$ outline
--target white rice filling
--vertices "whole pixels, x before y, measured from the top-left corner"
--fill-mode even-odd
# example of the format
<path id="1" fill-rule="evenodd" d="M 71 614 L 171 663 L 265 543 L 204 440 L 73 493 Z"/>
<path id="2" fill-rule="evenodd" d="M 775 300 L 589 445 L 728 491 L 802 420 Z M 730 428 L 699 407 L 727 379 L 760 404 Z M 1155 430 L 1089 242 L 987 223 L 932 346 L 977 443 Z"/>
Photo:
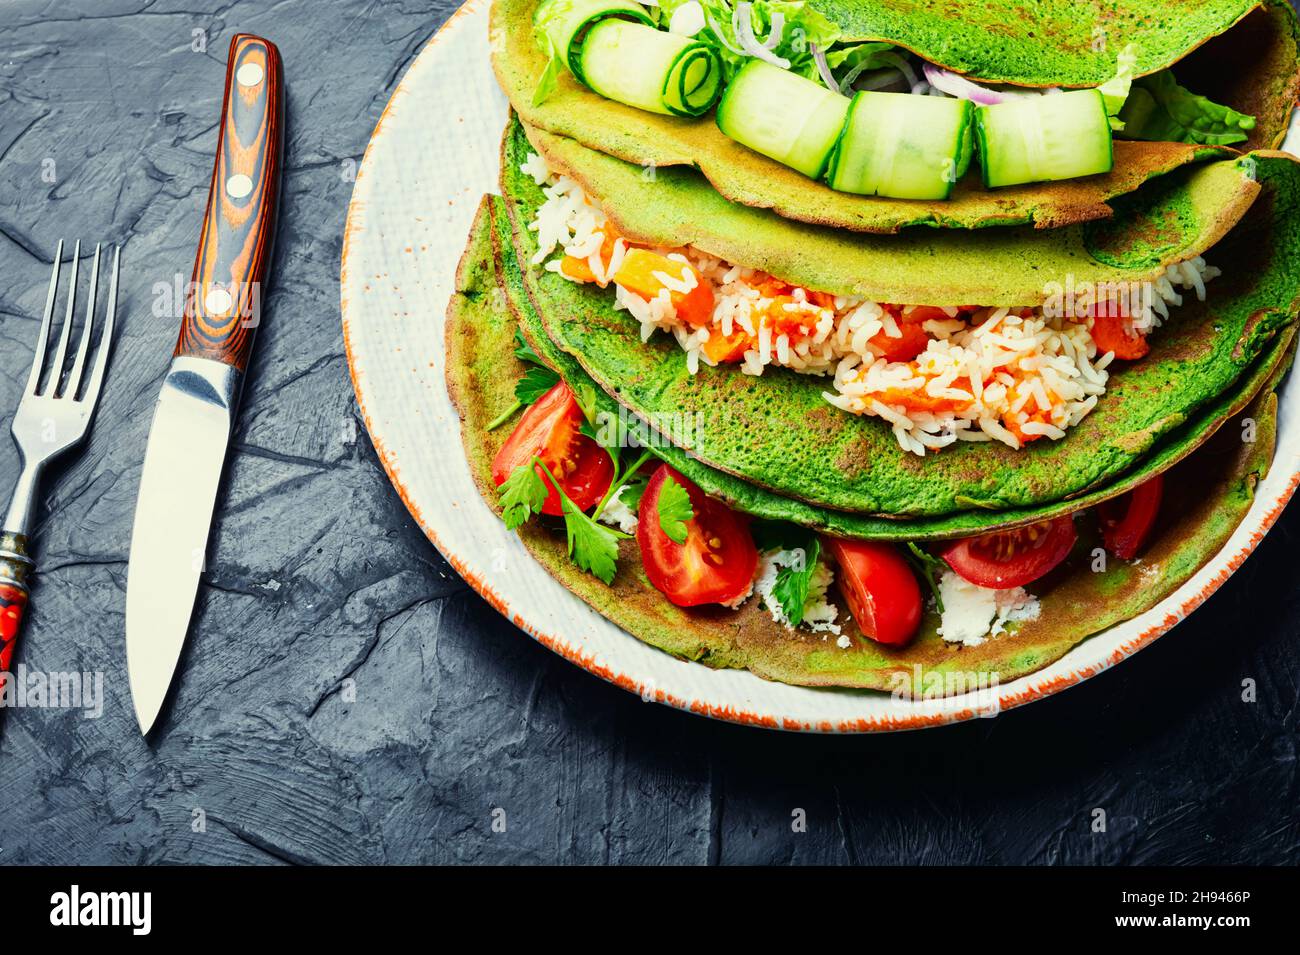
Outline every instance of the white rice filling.
<path id="1" fill-rule="evenodd" d="M 733 265 L 689 248 L 653 250 L 693 267 L 679 275 L 653 272 L 663 289 L 649 300 L 615 283 L 615 305 L 637 320 L 643 342 L 659 330 L 672 336 L 684 353 L 690 374 L 715 363 L 704 349 L 712 337 L 742 333 L 751 341 L 738 362 L 743 373 L 758 376 L 771 364 L 832 379 L 824 400 L 846 412 L 878 416 L 888 423 L 901 448 L 921 456 L 960 441 L 999 441 L 1016 449 L 1035 438 L 1058 440 L 1092 411 L 1106 390 L 1113 353 L 1098 354 L 1088 319 L 1046 315 L 1042 308 L 982 308 L 972 313 L 944 307 L 945 318 L 926 320 L 922 327 L 931 337 L 924 351 L 911 362 L 888 361 L 872 340 L 898 339 L 904 334 L 895 313 L 905 318 L 919 305 L 892 306 L 840 295 L 826 306 L 809 300 L 808 290 L 796 287 L 781 300 L 764 294 L 755 270 Z M 627 252 L 626 242 L 616 240 L 608 268 L 601 260 L 606 215 L 572 178 L 552 175 L 539 155 L 532 153 L 520 168 L 542 187 L 546 198 L 529 227 L 537 233 L 539 248 L 531 261 L 563 276 L 556 250 L 584 261 L 602 286 L 609 284 Z M 1205 283 L 1221 273 L 1198 257 L 1168 267 L 1128 326 L 1143 335 L 1160 325 L 1189 289 L 1204 301 Z M 710 325 L 698 328 L 678 318 L 671 294 L 686 294 L 696 287 L 696 273 L 713 288 L 714 307 Z"/>

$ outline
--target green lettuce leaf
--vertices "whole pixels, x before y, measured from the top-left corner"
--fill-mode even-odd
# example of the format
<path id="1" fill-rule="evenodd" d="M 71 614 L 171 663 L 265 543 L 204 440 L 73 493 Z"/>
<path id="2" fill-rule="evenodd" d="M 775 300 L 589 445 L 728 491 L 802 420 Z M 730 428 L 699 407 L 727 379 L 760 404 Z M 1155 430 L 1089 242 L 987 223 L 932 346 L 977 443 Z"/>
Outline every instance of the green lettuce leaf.
<path id="1" fill-rule="evenodd" d="M 821 82 L 811 48 L 814 43 L 825 52 L 840 39 L 840 30 L 837 26 L 802 0 L 754 0 L 751 7 L 751 17 L 755 35 L 762 41 L 770 36 L 775 15 L 779 13 L 783 18 L 781 38 L 771 52 L 776 56 L 790 61 L 790 71 Z M 722 59 L 725 77 L 728 82 L 750 57 L 745 53 L 733 27 L 733 15 L 736 4 L 730 0 L 699 0 L 705 14 L 705 27 L 694 38 L 713 47 Z M 690 0 L 660 0 L 661 23 L 670 24 L 674 12 Z"/>
<path id="2" fill-rule="evenodd" d="M 1255 127 L 1255 118 L 1215 103 L 1178 85 L 1170 71 L 1166 70 L 1135 80 L 1118 118 L 1124 125 L 1124 133 L 1127 138 L 1155 141 L 1167 141 L 1219 145 L 1230 145 L 1248 139 L 1247 131 Z"/>
<path id="3" fill-rule="evenodd" d="M 548 59 L 547 65 L 536 87 L 530 104 L 535 108 L 543 104 L 555 91 L 558 85 L 558 77 L 562 63 L 561 58 L 552 51 Z"/>
<path id="4" fill-rule="evenodd" d="M 856 44 L 843 45 L 830 50 L 826 56 L 828 65 L 841 79 L 851 72 L 860 73 L 892 66 L 898 48 L 889 43 L 880 41 L 873 41 Z"/>
<path id="5" fill-rule="evenodd" d="M 1129 95 L 1137 62 L 1137 45 L 1130 43 L 1121 50 L 1117 57 L 1116 75 L 1097 88 L 1102 93 L 1112 130 L 1122 130 L 1125 124 L 1117 117 Z"/>

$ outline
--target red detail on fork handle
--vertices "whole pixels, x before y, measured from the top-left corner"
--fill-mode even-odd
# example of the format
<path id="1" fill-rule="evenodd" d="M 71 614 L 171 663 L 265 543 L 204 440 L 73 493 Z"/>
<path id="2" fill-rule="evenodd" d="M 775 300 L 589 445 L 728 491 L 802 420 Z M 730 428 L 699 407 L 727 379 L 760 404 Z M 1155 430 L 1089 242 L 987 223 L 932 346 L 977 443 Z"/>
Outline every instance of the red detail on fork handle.
<path id="1" fill-rule="evenodd" d="M 10 666 L 28 596 L 25 590 L 8 584 L 0 584 L 0 691 L 2 691 Z"/>

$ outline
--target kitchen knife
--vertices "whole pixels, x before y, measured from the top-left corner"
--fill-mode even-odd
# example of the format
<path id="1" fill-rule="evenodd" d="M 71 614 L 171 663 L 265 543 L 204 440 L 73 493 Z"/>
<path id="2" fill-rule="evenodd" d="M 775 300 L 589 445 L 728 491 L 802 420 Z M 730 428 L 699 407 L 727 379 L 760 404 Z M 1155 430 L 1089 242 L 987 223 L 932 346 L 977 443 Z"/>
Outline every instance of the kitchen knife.
<path id="1" fill-rule="evenodd" d="M 244 374 L 249 360 L 270 263 L 280 176 L 283 130 L 282 73 L 279 53 L 273 43 L 242 33 L 231 40 L 216 158 L 191 283 L 187 292 L 179 339 L 153 415 L 139 488 L 128 567 L 126 630 L 128 674 L 136 717 L 143 734 L 153 726 L 171 682 L 189 626 L 221 476 Z"/>

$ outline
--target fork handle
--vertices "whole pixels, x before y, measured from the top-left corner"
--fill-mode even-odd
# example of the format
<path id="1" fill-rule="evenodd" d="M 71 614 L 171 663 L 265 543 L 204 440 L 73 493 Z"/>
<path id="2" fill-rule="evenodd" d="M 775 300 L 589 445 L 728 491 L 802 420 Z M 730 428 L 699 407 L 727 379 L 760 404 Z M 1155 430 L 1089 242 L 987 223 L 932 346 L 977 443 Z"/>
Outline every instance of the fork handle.
<path id="1" fill-rule="evenodd" d="M 0 692 L 4 691 L 4 685 L 11 670 L 11 663 L 28 597 L 27 577 L 32 567 L 32 562 L 26 553 L 26 537 L 21 534 L 6 532 L 0 535 Z"/>
<path id="2" fill-rule="evenodd" d="M 260 315 L 262 284 L 269 268 L 280 179 L 283 132 L 283 99 L 281 61 L 278 49 L 265 38 L 239 33 L 231 41 L 218 143 L 207 206 L 175 356 L 215 359 L 245 371 Z"/>

